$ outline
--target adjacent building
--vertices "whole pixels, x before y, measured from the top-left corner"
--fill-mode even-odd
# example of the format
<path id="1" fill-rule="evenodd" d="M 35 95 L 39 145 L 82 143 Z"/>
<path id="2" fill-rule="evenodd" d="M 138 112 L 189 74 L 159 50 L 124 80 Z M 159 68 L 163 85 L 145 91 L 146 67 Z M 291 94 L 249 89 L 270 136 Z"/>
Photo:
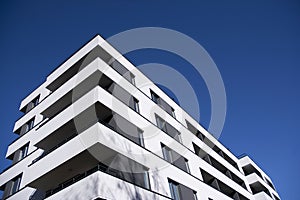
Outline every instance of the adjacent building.
<path id="1" fill-rule="evenodd" d="M 25 114 L 15 122 L 13 132 L 20 136 L 8 146 L 6 158 L 12 160 L 12 164 L 0 174 L 0 188 L 3 192 L 2 199 L 15 200 L 25 199 L 70 200 L 100 199 L 135 200 L 166 200 L 170 199 L 181 200 L 279 200 L 279 196 L 270 178 L 247 156 L 237 158 L 196 121 L 99 35 L 97 35 L 49 75 L 44 83 L 37 88 L 21 102 L 20 111 Z"/>

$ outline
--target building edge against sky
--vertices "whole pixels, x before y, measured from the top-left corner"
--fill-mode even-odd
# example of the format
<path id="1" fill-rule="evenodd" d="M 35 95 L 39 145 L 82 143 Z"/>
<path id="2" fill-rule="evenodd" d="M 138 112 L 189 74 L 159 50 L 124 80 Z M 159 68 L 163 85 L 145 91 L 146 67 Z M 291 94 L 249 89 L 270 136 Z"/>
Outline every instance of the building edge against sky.
<path id="1" fill-rule="evenodd" d="M 101 37 L 97 35 L 49 75 L 44 83 L 25 98 L 21 103 L 20 110 L 25 114 L 15 122 L 14 132 L 20 136 L 8 146 L 6 158 L 12 160 L 12 164 L 0 174 L 0 188 L 3 192 L 3 199 L 185 199 L 211 199 L 215 200 L 238 199 L 244 200 L 251 199 L 280 199 L 270 178 L 247 156 L 238 158 L 234 155 L 209 133 L 205 129 L 116 50 Z"/>

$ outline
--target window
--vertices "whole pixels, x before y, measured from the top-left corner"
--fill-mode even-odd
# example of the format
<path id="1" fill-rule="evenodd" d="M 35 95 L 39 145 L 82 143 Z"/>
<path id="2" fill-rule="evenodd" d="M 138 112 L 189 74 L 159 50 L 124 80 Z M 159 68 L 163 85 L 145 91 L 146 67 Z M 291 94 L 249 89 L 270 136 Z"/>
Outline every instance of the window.
<path id="1" fill-rule="evenodd" d="M 187 125 L 187 129 L 191 132 L 202 141 L 204 140 L 205 136 L 195 127 L 187 120 L 185 120 Z"/>
<path id="2" fill-rule="evenodd" d="M 30 120 L 21 127 L 21 130 L 20 134 L 22 135 L 26 133 L 31 130 L 34 126 L 34 118 L 33 118 Z"/>
<path id="3" fill-rule="evenodd" d="M 193 193 L 194 195 L 194 200 L 198 200 L 197 196 L 197 192 L 194 191 Z"/>
<path id="4" fill-rule="evenodd" d="M 151 99 L 165 111 L 174 118 L 176 118 L 175 114 L 175 110 L 165 101 L 155 93 L 151 90 L 150 91 L 151 95 Z"/>
<path id="5" fill-rule="evenodd" d="M 182 170 L 188 173 L 190 173 L 189 165 L 188 164 L 188 160 L 172 149 L 168 147 L 162 143 L 161 144 L 162 151 L 163 155 L 163 158 L 170 163 Z"/>
<path id="6" fill-rule="evenodd" d="M 34 107 L 38 105 L 39 101 L 39 96 L 36 97 L 36 98 L 32 100 L 32 102 L 34 106 Z"/>
<path id="7" fill-rule="evenodd" d="M 172 116 L 175 118 L 176 118 L 175 111 L 173 108 L 171 108 L 172 112 Z"/>
<path id="8" fill-rule="evenodd" d="M 134 109 L 138 114 L 140 112 L 139 107 L 139 101 L 135 98 L 133 96 L 134 105 Z"/>
<path id="9" fill-rule="evenodd" d="M 180 200 L 180 195 L 179 186 L 178 188 L 179 184 L 171 180 L 169 180 L 169 185 L 172 199 L 176 200 Z"/>
<path id="10" fill-rule="evenodd" d="M 166 132 L 166 122 L 161 118 L 156 115 L 156 120 L 158 128 Z"/>
<path id="11" fill-rule="evenodd" d="M 163 156 L 165 160 L 172 163 L 173 159 L 172 158 L 172 150 L 166 146 L 162 144 L 161 143 L 162 148 Z"/>
<path id="12" fill-rule="evenodd" d="M 133 84 L 134 84 L 134 75 L 126 68 L 122 65 L 119 61 L 112 57 L 108 62 L 109 65 L 121 75 L 127 80 Z"/>
<path id="13" fill-rule="evenodd" d="M 15 193 L 19 190 L 21 179 L 21 175 L 19 175 L 19 176 L 15 178 L 12 180 L 12 184 L 10 192 L 10 196 L 11 195 Z"/>
<path id="14" fill-rule="evenodd" d="M 193 200 L 197 200 L 196 191 L 195 191 L 184 185 L 176 182 L 170 179 L 168 179 L 170 191 L 172 199 L 177 200 L 184 199 Z"/>
<path id="15" fill-rule="evenodd" d="M 183 159 L 185 160 L 185 166 L 188 173 L 190 173 L 190 169 L 188 164 L 188 160 L 187 159 Z"/>
<path id="16" fill-rule="evenodd" d="M 182 143 L 182 140 L 181 135 L 182 134 L 178 133 L 177 138 L 174 138 L 180 143 Z"/>
<path id="17" fill-rule="evenodd" d="M 159 96 L 151 90 L 150 89 L 151 94 L 151 98 L 154 102 L 158 104 L 159 100 Z"/>
<path id="18" fill-rule="evenodd" d="M 29 144 L 27 144 L 21 148 L 19 154 L 19 159 L 17 160 L 20 160 L 24 158 L 24 156 L 25 158 L 28 152 L 28 148 Z"/>
<path id="19" fill-rule="evenodd" d="M 139 144 L 144 147 L 145 147 L 144 142 L 143 131 L 139 129 L 138 128 L 138 132 Z"/>
<path id="20" fill-rule="evenodd" d="M 34 126 L 34 118 L 32 119 L 31 120 L 27 122 L 28 130 L 31 130 Z"/>
<path id="21" fill-rule="evenodd" d="M 175 128 L 160 117 L 156 114 L 155 115 L 155 116 L 158 128 L 165 132 L 167 134 L 171 137 L 178 141 L 180 143 L 182 143 L 181 136 L 180 137 L 180 132 Z"/>
<path id="22" fill-rule="evenodd" d="M 36 106 L 38 105 L 39 101 L 40 95 L 39 95 L 36 97 L 20 110 L 24 113 L 27 113 Z"/>
<path id="23" fill-rule="evenodd" d="M 149 175 L 148 171 L 147 170 L 145 173 L 144 171 L 144 178 L 145 188 L 150 189 L 150 185 L 149 180 L 150 182 Z"/>
<path id="24" fill-rule="evenodd" d="M 135 77 L 131 72 L 130 74 L 130 81 L 134 86 L 135 84 Z"/>

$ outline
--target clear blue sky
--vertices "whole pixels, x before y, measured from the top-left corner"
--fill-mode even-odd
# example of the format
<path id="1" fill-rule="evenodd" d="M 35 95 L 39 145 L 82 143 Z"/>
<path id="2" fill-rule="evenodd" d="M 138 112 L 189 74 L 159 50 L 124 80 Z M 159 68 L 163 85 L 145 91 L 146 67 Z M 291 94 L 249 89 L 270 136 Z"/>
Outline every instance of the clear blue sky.
<path id="1" fill-rule="evenodd" d="M 200 43 L 208 52 L 214 60 L 220 70 L 226 88 L 228 107 L 226 122 L 220 141 L 236 155 L 246 153 L 251 156 L 266 173 L 270 175 L 282 198 L 286 200 L 295 200 L 300 199 L 298 189 L 300 176 L 299 135 L 300 122 L 299 118 L 300 86 L 299 74 L 300 70 L 300 1 L 294 1 L 259 0 L 247 1 L 205 1 L 205 3 L 190 3 L 150 1 L 152 2 L 130 0 L 112 3 L 108 1 L 72 1 L 65 3 L 58 1 L 23 1 L 17 2 L 12 0 L 0 2 L 0 19 L 1 29 L 0 36 L 1 80 L 1 103 L 2 107 L 0 119 L 0 171 L 11 163 L 4 158 L 8 144 L 17 137 L 11 132 L 15 121 L 21 114 L 18 109 L 21 100 L 44 81 L 47 75 L 63 61 L 97 33 L 106 38 L 122 31 L 133 28 L 148 26 L 164 27 L 176 30 L 188 35 Z M 180 71 L 188 63 L 169 53 L 156 50 L 146 50 L 129 53 L 128 57 L 135 65 L 152 62 L 162 63 L 172 66 Z M 203 81 L 190 75 L 193 87 L 197 89 L 201 105 L 201 122 L 206 128 L 210 118 L 210 102 L 207 90 Z"/>

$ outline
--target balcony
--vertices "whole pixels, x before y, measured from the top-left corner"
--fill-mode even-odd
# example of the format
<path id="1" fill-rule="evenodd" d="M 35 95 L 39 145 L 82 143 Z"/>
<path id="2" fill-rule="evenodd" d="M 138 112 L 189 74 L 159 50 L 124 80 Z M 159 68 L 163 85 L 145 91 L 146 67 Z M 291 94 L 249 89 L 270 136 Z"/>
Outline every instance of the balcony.
<path id="1" fill-rule="evenodd" d="M 204 170 L 202 169 L 200 169 L 203 179 L 204 183 L 205 183 L 209 185 L 219 191 L 231 198 L 232 198 L 235 200 L 249 200 L 249 199 L 245 197 L 241 194 L 221 181 L 217 179 L 213 176 Z"/>
<path id="2" fill-rule="evenodd" d="M 171 163 L 182 170 L 188 173 L 190 173 L 190 170 L 188 164 L 188 160 L 186 159 L 182 156 L 172 149 L 161 143 L 162 150 L 163 154 L 165 160 Z"/>
<path id="3" fill-rule="evenodd" d="M 116 177 L 100 170 L 97 170 L 92 174 L 80 179 L 79 176 L 73 178 L 78 179 L 69 186 L 59 186 L 55 191 L 59 191 L 50 195 L 46 200 L 53 200 L 62 199 L 66 200 L 83 199 L 92 199 L 96 200 L 113 199 L 129 199 L 158 200 L 163 200 L 172 199 L 168 197 L 151 190 L 141 187 L 122 179 Z"/>
<path id="4" fill-rule="evenodd" d="M 103 172 L 120 179 L 138 186 L 146 189 L 150 189 L 149 180 L 146 180 L 146 183 L 144 179 L 148 179 L 147 170 L 143 173 L 131 173 L 120 171 L 116 169 L 110 167 L 102 163 L 98 163 L 98 165 L 82 173 L 77 175 L 62 183 L 58 184 L 58 186 L 45 192 L 45 198 L 46 198 L 60 191 L 92 174 L 98 171 L 99 171 Z"/>
<path id="5" fill-rule="evenodd" d="M 197 137 L 204 143 L 208 146 L 218 154 L 225 160 L 229 163 L 239 171 L 239 168 L 236 162 L 225 153 L 209 139 L 202 133 L 189 122 L 186 119 L 187 129 L 191 132 Z"/>
<path id="6" fill-rule="evenodd" d="M 89 150 L 86 150 L 67 161 L 30 183 L 29 186 L 45 192 L 47 197 L 69 186 L 93 173 L 97 171 L 101 171 L 118 178 L 134 184 L 138 186 L 143 188 L 150 189 L 149 178 L 147 173 L 148 169 L 142 165 L 109 148 L 104 145 L 91 147 L 97 149 L 97 151 L 102 153 L 97 158 L 91 154 Z"/>
<path id="7" fill-rule="evenodd" d="M 271 195 L 268 189 L 263 185 L 259 182 L 255 182 L 255 183 L 250 184 L 250 189 L 251 187 L 252 192 L 254 195 L 260 193 L 260 192 L 264 192 L 266 194 L 271 198 Z"/>
<path id="8" fill-rule="evenodd" d="M 238 184 L 242 187 L 247 190 L 246 186 L 244 181 L 235 174 L 228 169 L 222 164 L 219 162 L 214 158 L 208 154 L 195 144 L 193 143 L 194 150 L 196 155 L 197 155 L 204 160 L 209 164 L 225 175 L 232 180 Z"/>
<path id="9" fill-rule="evenodd" d="M 34 107 L 38 105 L 39 101 L 40 95 L 39 95 L 31 101 L 21 109 L 21 113 L 22 112 L 25 114 L 32 110 Z"/>
<path id="10" fill-rule="evenodd" d="M 107 52 L 101 47 L 97 45 L 94 49 L 89 52 L 89 53 L 79 60 L 73 65 L 58 77 L 51 83 L 46 88 L 53 92 L 66 82 L 76 74 L 83 69 L 94 60 L 97 58 L 99 58 L 109 65 L 121 75 L 130 82 L 134 84 L 134 75 L 127 70 L 123 65 L 116 60 Z"/>
<path id="11" fill-rule="evenodd" d="M 247 176 L 253 173 L 257 174 L 263 181 L 263 178 L 261 174 L 253 165 L 249 164 L 247 165 L 242 167 L 243 170 L 246 176 Z"/>
<path id="12" fill-rule="evenodd" d="M 254 195 L 255 200 L 256 199 L 269 200 L 274 200 L 274 199 L 273 199 L 264 192 L 260 192 Z M 276 199 L 276 196 L 275 199 L 276 200 L 280 200 L 281 199 Z"/>
<path id="13" fill-rule="evenodd" d="M 76 74 L 83 69 L 94 60 L 98 57 L 102 59 L 103 61 L 107 63 L 111 58 L 111 56 L 104 50 L 99 46 L 97 46 L 86 55 L 82 58 L 79 60 L 73 65 L 58 77 L 51 83 L 46 88 L 53 92 L 66 82 Z"/>
<path id="14" fill-rule="evenodd" d="M 124 137 L 141 146 L 145 145 L 144 144 L 143 139 L 142 130 L 127 120 L 111 110 L 102 104 L 97 103 L 84 111 L 73 119 L 67 122 L 67 123 L 60 127 L 48 136 L 36 144 L 35 146 L 45 151 L 31 163 L 33 164 L 69 141 L 93 125 L 98 122 L 113 130 Z"/>
<path id="15" fill-rule="evenodd" d="M 158 128 L 160 129 L 180 143 L 182 143 L 181 138 L 180 132 L 175 128 L 156 114 L 155 115 L 155 116 Z"/>
<path id="16" fill-rule="evenodd" d="M 51 119 L 67 107 L 69 106 L 80 98 L 88 92 L 97 86 L 101 87 L 118 99 L 134 110 L 138 112 L 138 100 L 137 100 L 124 89 L 118 85 L 105 75 L 102 73 L 98 71 L 96 71 L 82 82 L 79 84 L 72 90 L 67 93 L 46 109 L 41 113 L 45 118 L 47 118 Z"/>
<path id="17" fill-rule="evenodd" d="M 175 114 L 175 110 L 165 101 L 155 93 L 151 90 L 150 89 L 151 95 L 151 99 L 165 111 L 170 115 L 175 118 L 176 118 Z"/>
<path id="18" fill-rule="evenodd" d="M 274 186 L 271 181 L 267 178 L 265 176 L 265 182 L 275 191 L 276 191 Z"/>

